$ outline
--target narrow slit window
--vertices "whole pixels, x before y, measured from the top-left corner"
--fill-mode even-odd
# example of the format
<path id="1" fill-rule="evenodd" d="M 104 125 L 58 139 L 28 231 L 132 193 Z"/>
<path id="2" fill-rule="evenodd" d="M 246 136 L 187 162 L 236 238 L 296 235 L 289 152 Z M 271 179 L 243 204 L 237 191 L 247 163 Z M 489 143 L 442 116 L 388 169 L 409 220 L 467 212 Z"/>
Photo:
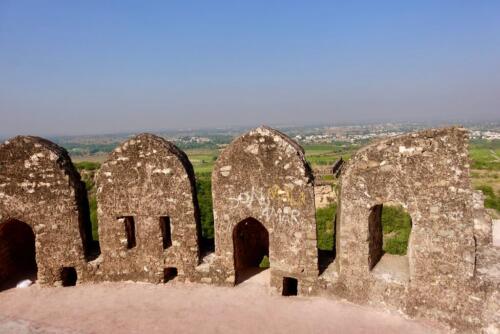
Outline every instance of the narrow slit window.
<path id="1" fill-rule="evenodd" d="M 166 216 L 162 216 L 161 218 L 160 216 L 160 226 L 162 237 L 163 249 L 166 249 L 172 246 L 171 227 L 170 217 Z"/>
<path id="2" fill-rule="evenodd" d="M 131 249 L 135 247 L 136 245 L 136 239 L 135 222 L 133 216 L 125 216 L 119 218 L 119 221 L 123 222 L 126 236 L 127 240 L 127 249 Z"/>

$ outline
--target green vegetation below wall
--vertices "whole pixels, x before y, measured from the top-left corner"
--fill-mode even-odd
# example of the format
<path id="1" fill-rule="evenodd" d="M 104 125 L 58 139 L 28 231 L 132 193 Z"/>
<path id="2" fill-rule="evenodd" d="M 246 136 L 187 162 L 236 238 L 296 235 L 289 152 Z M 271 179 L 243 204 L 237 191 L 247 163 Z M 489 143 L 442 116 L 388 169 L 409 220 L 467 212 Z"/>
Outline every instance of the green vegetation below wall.
<path id="1" fill-rule="evenodd" d="M 471 165 L 472 169 L 477 169 L 499 171 L 500 169 L 500 140 L 471 140 L 469 147 L 469 153 L 471 160 L 472 164 Z"/>
<path id="2" fill-rule="evenodd" d="M 500 219 L 500 140 L 471 140 L 469 147 L 469 155 L 471 159 L 471 168 L 473 169 L 471 173 L 472 182 L 475 189 L 482 191 L 485 196 L 484 204 L 486 208 L 491 209 L 489 212 L 493 218 Z"/>
<path id="3" fill-rule="evenodd" d="M 75 167 L 80 171 L 80 173 L 83 171 L 96 172 L 100 167 L 100 163 L 96 162 L 83 161 L 81 162 L 74 163 Z"/>
<path id="4" fill-rule="evenodd" d="M 197 197 L 200 210 L 200 215 L 202 234 L 203 238 L 208 239 L 214 239 L 214 227 L 213 208 L 211 188 L 211 173 L 196 173 L 196 179 Z"/>
<path id="5" fill-rule="evenodd" d="M 500 140 L 489 141 L 481 140 L 473 140 L 470 145 L 471 166 L 474 169 L 471 174 L 474 186 L 485 194 L 485 207 L 500 211 L 500 195 L 498 183 L 500 167 Z M 218 153 L 217 149 L 198 148 L 188 149 L 187 153 L 195 169 L 197 197 L 200 208 L 200 213 L 202 236 L 206 239 L 214 239 L 214 228 L 213 209 L 211 189 L 211 172 Z M 384 252 L 401 255 L 405 254 L 411 229 L 411 220 L 402 207 L 394 206 L 385 206 L 382 215 L 382 220 L 384 235 Z M 324 144 L 304 145 L 307 159 L 313 166 L 326 165 L 331 165 L 341 157 L 347 160 L 360 146 L 347 143 Z M 335 232 L 334 227 L 334 219 L 337 207 L 335 203 L 325 208 L 318 209 L 316 214 L 317 224 L 317 245 L 320 250 L 330 251 L 334 249 Z M 90 208 L 90 215 L 94 240 L 98 240 L 97 203 L 95 193 L 94 176 L 101 164 L 87 161 L 74 164 L 80 172 L 87 188 Z"/>
<path id="6" fill-rule="evenodd" d="M 409 214 L 404 210 L 402 206 L 392 206 L 384 205 L 381 218 L 384 237 L 383 251 L 387 253 L 397 255 L 406 255 L 408 243 L 412 225 L 411 218 Z"/>
<path id="7" fill-rule="evenodd" d="M 83 162 L 75 163 L 75 166 L 78 170 L 81 176 L 82 180 L 85 184 L 88 196 L 89 205 L 90 213 L 90 217 L 92 228 L 92 237 L 94 241 L 98 241 L 98 230 L 97 209 L 97 205 L 95 183 L 94 178 L 96 173 L 100 167 L 100 164 L 95 162 L 87 162 Z"/>
<path id="8" fill-rule="evenodd" d="M 389 254 L 402 255 L 406 254 L 411 227 L 411 218 L 401 206 L 384 206 L 382 212 L 382 216 L 381 220 L 384 237 L 384 241 L 383 250 Z M 327 207 L 318 209 L 316 211 L 317 244 L 318 250 L 329 251 L 334 250 L 335 238 L 335 228 L 334 224 L 337 207 L 335 202 Z"/>
<path id="9" fill-rule="evenodd" d="M 334 226 L 334 218 L 336 214 L 337 206 L 335 202 L 327 207 L 318 209 L 316 211 L 316 218 L 317 240 L 317 246 L 319 250 L 330 251 L 334 250 L 334 233 L 335 235 Z"/>
<path id="10" fill-rule="evenodd" d="M 477 188 L 477 189 L 482 191 L 485 196 L 485 199 L 484 204 L 486 208 L 496 209 L 494 210 L 500 211 L 500 195 L 496 194 L 491 186 L 483 185 L 478 187 Z"/>

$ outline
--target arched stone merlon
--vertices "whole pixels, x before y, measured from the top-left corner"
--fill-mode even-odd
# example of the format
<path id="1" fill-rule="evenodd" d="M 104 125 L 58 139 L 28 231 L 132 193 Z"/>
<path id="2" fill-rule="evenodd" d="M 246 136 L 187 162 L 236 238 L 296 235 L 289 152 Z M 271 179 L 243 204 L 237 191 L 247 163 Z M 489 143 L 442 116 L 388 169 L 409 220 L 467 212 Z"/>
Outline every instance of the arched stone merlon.
<path id="1" fill-rule="evenodd" d="M 193 168 L 184 152 L 163 138 L 149 134 L 141 134 L 125 142 L 114 150 L 108 159 L 101 167 L 96 177 L 100 244 L 103 264 L 103 278 L 109 280 L 121 280 L 128 279 L 142 281 L 158 282 L 162 280 L 164 268 L 176 267 L 180 278 L 190 278 L 199 260 L 199 240 L 200 234 L 199 213 Z"/>
<path id="2" fill-rule="evenodd" d="M 85 187 L 68 154 L 64 149 L 49 141 L 41 138 L 28 136 L 18 136 L 7 141 L 0 146 L 0 224 L 11 219 L 19 220 L 31 226 L 35 234 L 36 256 L 38 271 L 38 283 L 44 285 L 53 284 L 61 281 L 60 272 L 62 267 L 75 267 L 79 275 L 85 270 L 85 252 L 89 250 L 91 239 L 91 229 L 88 211 L 88 202 Z"/>
<path id="3" fill-rule="evenodd" d="M 234 283 L 233 250 L 233 229 L 242 220 L 252 217 L 261 222 L 269 232 L 269 252 L 271 271 L 271 284 L 281 290 L 282 276 L 290 276 L 299 279 L 299 290 L 305 293 L 313 283 L 318 274 L 313 177 L 312 172 L 305 158 L 303 149 L 295 142 L 280 132 L 266 127 L 259 127 L 234 140 L 220 155 L 216 162 L 212 176 L 212 186 L 215 228 L 216 257 L 226 276 L 222 278 L 228 283 Z"/>
<path id="4" fill-rule="evenodd" d="M 355 299 L 370 300 L 381 299 L 385 302 L 394 304 L 399 302 L 414 306 L 423 303 L 439 309 L 450 305 L 449 298 L 474 277 L 475 268 L 475 242 L 474 237 L 473 192 L 469 178 L 469 162 L 467 146 L 468 135 L 465 129 L 453 127 L 428 130 L 386 139 L 367 146 L 356 153 L 347 164 L 341 176 L 341 194 L 339 223 L 337 227 L 337 257 L 340 277 L 348 291 Z M 410 282 L 403 286 L 374 278 L 368 265 L 369 249 L 369 218 L 371 207 L 388 202 L 396 202 L 402 204 L 411 216 L 413 225 L 408 248 Z"/>

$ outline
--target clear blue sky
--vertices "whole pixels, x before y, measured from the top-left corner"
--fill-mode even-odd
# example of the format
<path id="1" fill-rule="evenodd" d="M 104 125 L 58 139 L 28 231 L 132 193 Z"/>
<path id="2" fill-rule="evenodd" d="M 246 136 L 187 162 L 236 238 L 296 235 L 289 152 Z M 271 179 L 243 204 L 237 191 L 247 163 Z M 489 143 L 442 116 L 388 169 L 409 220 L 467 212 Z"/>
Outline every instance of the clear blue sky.
<path id="1" fill-rule="evenodd" d="M 19 134 L 72 134 L 151 130 L 175 128 L 270 124 L 301 124 L 402 121 L 447 121 L 451 122 L 500 120 L 500 1 L 268 1 L 44 1 L 0 0 L 0 136 Z"/>

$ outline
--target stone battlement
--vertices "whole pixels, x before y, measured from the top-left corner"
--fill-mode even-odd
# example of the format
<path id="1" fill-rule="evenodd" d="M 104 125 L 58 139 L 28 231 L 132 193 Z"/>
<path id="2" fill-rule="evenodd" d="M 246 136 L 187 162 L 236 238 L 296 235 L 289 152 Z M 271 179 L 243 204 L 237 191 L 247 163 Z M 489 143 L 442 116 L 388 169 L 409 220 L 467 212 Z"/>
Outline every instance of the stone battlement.
<path id="1" fill-rule="evenodd" d="M 270 265 L 270 286 L 278 293 L 285 295 L 328 295 L 400 311 L 411 317 L 437 320 L 458 331 L 496 333 L 500 330 L 500 247 L 492 242 L 492 221 L 484 209 L 481 194 L 473 190 L 469 179 L 468 132 L 461 128 L 431 129 L 378 141 L 359 150 L 341 169 L 337 216 L 335 220 L 335 254 L 325 263 L 318 252 L 315 211 L 314 175 L 300 146 L 281 132 L 267 127 L 260 127 L 242 135 L 225 148 L 217 160 L 212 175 L 215 240 L 215 252 L 207 252 L 202 241 L 200 221 L 193 168 L 185 153 L 168 141 L 150 134 L 142 134 L 128 140 L 114 150 L 96 175 L 100 250 L 92 242 L 89 208 L 85 187 L 65 150 L 46 140 L 36 137 L 15 137 L 0 146 L 0 288 L 30 272 L 40 285 L 73 285 L 78 283 L 129 280 L 159 283 L 172 279 L 221 285 L 237 284 L 256 272 L 263 258 L 268 257 Z M 411 216 L 412 227 L 407 252 L 403 257 L 384 253 L 381 217 L 382 207 L 387 203 L 400 203 Z"/>

